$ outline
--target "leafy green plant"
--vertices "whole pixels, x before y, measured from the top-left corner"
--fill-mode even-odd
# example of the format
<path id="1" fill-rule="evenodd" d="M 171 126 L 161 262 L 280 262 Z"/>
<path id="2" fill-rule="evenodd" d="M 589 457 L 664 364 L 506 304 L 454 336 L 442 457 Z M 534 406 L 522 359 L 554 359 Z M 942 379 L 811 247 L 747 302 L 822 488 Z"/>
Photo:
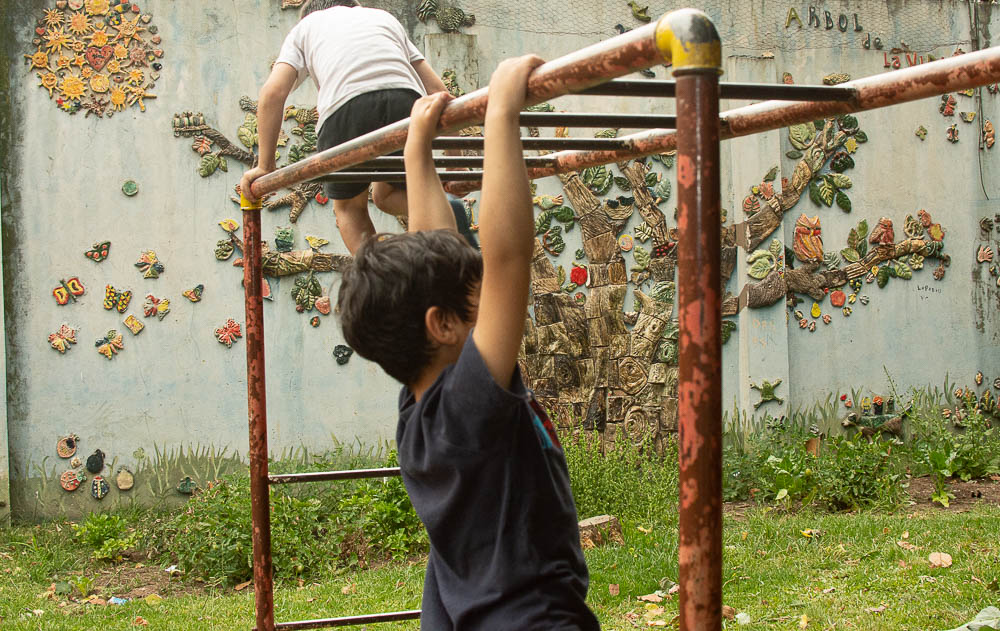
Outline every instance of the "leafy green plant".
<path id="1" fill-rule="evenodd" d="M 76 538 L 89 547 L 99 550 L 107 541 L 122 537 L 128 529 L 128 524 L 122 516 L 115 514 L 94 512 L 88 515 L 82 524 L 74 524 L 73 528 Z"/>
<path id="2" fill-rule="evenodd" d="M 894 451 L 895 441 L 871 440 L 858 433 L 851 438 L 835 437 L 828 441 L 817 465 L 818 476 L 815 500 L 835 510 L 856 509 L 867 507 L 893 508 L 900 502 L 901 460 Z"/>
<path id="3" fill-rule="evenodd" d="M 660 522 L 676 511 L 678 477 L 677 446 L 675 440 L 668 440 L 658 451 L 650 440 L 636 444 L 622 431 L 617 432 L 614 441 L 608 444 L 597 431 L 581 430 L 571 435 L 565 436 L 562 441 L 578 516 L 582 519 L 604 514 L 612 514 L 622 520 L 653 522 Z"/>
<path id="4" fill-rule="evenodd" d="M 70 577 L 67 582 L 71 584 L 79 594 L 81 598 L 87 598 L 90 594 L 93 586 L 94 580 L 92 577 L 84 575 Z"/>

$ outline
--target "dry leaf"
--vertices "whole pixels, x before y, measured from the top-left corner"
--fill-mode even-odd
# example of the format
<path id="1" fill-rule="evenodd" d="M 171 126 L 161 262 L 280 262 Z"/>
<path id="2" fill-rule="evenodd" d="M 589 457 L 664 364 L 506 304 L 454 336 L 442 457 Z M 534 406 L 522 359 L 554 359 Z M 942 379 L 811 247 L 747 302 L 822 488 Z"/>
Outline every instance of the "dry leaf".
<path id="1" fill-rule="evenodd" d="M 657 603 L 662 602 L 663 598 L 655 593 L 648 594 L 638 597 L 638 600 L 653 603 Z"/>
<path id="2" fill-rule="evenodd" d="M 667 593 L 670 595 L 672 595 L 679 592 L 680 590 L 680 586 L 676 584 L 670 588 Z"/>
<path id="3" fill-rule="evenodd" d="M 722 617 L 728 620 L 733 620 L 736 614 L 736 610 L 730 606 L 722 605 Z"/>
<path id="4" fill-rule="evenodd" d="M 834 593 L 836 590 L 836 588 L 832 587 L 821 590 L 823 591 L 822 592 L 822 593 L 827 594 Z"/>
<path id="5" fill-rule="evenodd" d="M 869 613 L 876 614 L 880 614 L 886 611 L 888 608 L 885 604 L 879 605 L 881 606 L 865 609 Z"/>
<path id="6" fill-rule="evenodd" d="M 908 531 L 904 531 L 901 536 L 902 539 L 908 539 L 909 537 L 909 533 Z"/>
<path id="7" fill-rule="evenodd" d="M 143 599 L 147 604 L 152 605 L 156 605 L 163 601 L 163 598 L 157 594 L 153 593 L 148 595 Z"/>
<path id="8" fill-rule="evenodd" d="M 235 591 L 241 591 L 249 586 L 252 582 L 252 580 L 248 580 L 248 581 L 235 585 L 234 588 Z"/>
<path id="9" fill-rule="evenodd" d="M 353 582 L 341 588 L 341 593 L 345 595 L 355 593 L 356 591 L 356 586 Z"/>
<path id="10" fill-rule="evenodd" d="M 132 625 L 135 626 L 146 626 L 148 625 L 148 621 L 146 621 L 143 617 L 139 616 L 138 616 L 133 620 Z"/>
<path id="11" fill-rule="evenodd" d="M 618 596 L 620 592 L 620 589 L 619 584 L 609 584 L 608 587 L 610 595 L 614 596 Z"/>
<path id="12" fill-rule="evenodd" d="M 952 558 L 948 553 L 934 552 L 929 555 L 928 559 L 930 562 L 932 568 L 946 568 L 952 566 Z"/>
<path id="13" fill-rule="evenodd" d="M 637 526 L 637 530 L 645 534 L 651 534 L 652 530 L 651 528 L 645 528 L 641 526 Z"/>
<path id="14" fill-rule="evenodd" d="M 803 614 L 799 620 L 798 625 L 800 629 L 805 629 L 808 627 L 810 620 L 807 615 Z"/>
<path id="15" fill-rule="evenodd" d="M 907 563 L 903 560 L 901 560 L 898 562 L 898 566 L 905 569 L 907 567 Z"/>
<path id="16" fill-rule="evenodd" d="M 307 598 L 306 601 L 308 603 L 314 602 L 316 599 L 313 597 L 309 597 L 311 598 Z"/>
<path id="17" fill-rule="evenodd" d="M 745 541 L 747 538 L 749 533 L 746 531 L 742 531 L 741 534 L 741 541 Z"/>
<path id="18" fill-rule="evenodd" d="M 667 622 L 663 620 L 651 620 L 647 622 L 647 626 L 652 627 L 665 627 L 667 624 Z"/>
<path id="19" fill-rule="evenodd" d="M 912 551 L 919 549 L 918 547 L 913 544 L 906 541 L 901 540 L 896 542 L 898 546 L 906 550 Z"/>

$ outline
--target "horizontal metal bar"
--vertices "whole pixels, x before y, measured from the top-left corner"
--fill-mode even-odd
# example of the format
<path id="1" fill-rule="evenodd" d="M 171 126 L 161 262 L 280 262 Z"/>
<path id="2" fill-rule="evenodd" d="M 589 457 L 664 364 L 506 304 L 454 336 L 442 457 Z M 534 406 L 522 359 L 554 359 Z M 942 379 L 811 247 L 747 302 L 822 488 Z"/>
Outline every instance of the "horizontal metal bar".
<path id="1" fill-rule="evenodd" d="M 839 86 L 810 85 L 764 84 L 729 82 L 720 84 L 720 98 L 758 100 L 773 99 L 793 101 L 849 101 L 855 96 L 854 88 Z M 576 94 L 593 96 L 674 97 L 676 89 L 674 80 L 649 80 L 645 81 L 627 80 L 613 80 L 586 89 Z"/>
<path id="2" fill-rule="evenodd" d="M 620 35 L 591 45 L 540 65 L 532 72 L 527 81 L 525 106 L 533 105 L 656 65 L 664 64 L 666 51 L 660 49 L 657 35 L 658 22 L 651 22 Z M 253 182 L 252 193 L 259 197 L 265 194 L 402 149 L 405 143 L 410 122 L 407 118 L 316 154 L 263 176 Z M 438 122 L 437 133 L 444 134 L 482 123 L 485 119 L 489 89 L 484 87 L 453 100 L 445 108 Z"/>
<path id="3" fill-rule="evenodd" d="M 546 150 L 550 151 L 571 150 L 608 150 L 625 149 L 629 145 L 617 139 L 597 138 L 567 138 L 545 137 L 522 137 L 521 141 L 524 150 Z M 432 143 L 432 149 L 447 149 L 482 150 L 484 145 L 484 138 L 475 136 L 443 136 L 435 139 Z"/>
<path id="4" fill-rule="evenodd" d="M 1000 46 L 851 81 L 840 86 L 854 90 L 856 96 L 848 102 L 810 101 L 806 102 L 768 101 L 729 110 L 720 114 L 720 139 L 725 140 L 773 130 L 832 116 L 875 109 L 981 86 L 1000 81 Z M 529 177 L 535 179 L 664 152 L 676 149 L 676 131 L 650 130 L 616 138 L 627 144 L 627 148 L 618 150 L 564 151 L 545 156 L 555 161 L 555 166 L 528 170 Z M 481 182 L 449 183 L 445 187 L 449 193 L 461 196 L 480 188 Z"/>
<path id="5" fill-rule="evenodd" d="M 276 623 L 275 630 L 281 630 L 285 629 L 292 630 L 327 628 L 381 623 L 415 619 L 419 619 L 421 610 L 410 610 L 398 612 L 345 617 L 309 620 L 293 622 Z"/>
<path id="6" fill-rule="evenodd" d="M 273 474 L 268 476 L 269 484 L 281 484 L 338 480 L 390 477 L 400 475 L 400 469 L 396 467 L 388 468 L 318 472 L 290 474 Z"/>
<path id="7" fill-rule="evenodd" d="M 377 158 L 337 173 L 347 173 L 358 171 L 400 170 L 405 168 L 404 157 L 392 156 Z M 482 168 L 484 158 L 480 156 L 468 156 L 462 157 L 443 156 L 434 158 L 435 167 L 446 169 L 451 168 Z M 539 167 L 550 166 L 555 163 L 546 156 L 527 156 L 524 160 L 527 167 Z"/>
<path id="8" fill-rule="evenodd" d="M 346 183 L 381 182 L 403 182 L 406 178 L 405 172 L 399 171 L 340 171 L 315 178 L 311 181 L 323 182 Z M 442 182 L 465 182 L 482 180 L 483 174 L 481 170 L 475 171 L 438 171 L 437 174 Z"/>
<path id="9" fill-rule="evenodd" d="M 633 114 L 611 113 L 575 113 L 553 112 L 522 112 L 519 117 L 519 121 L 522 126 L 545 127 L 591 127 L 628 128 L 676 128 L 676 117 L 671 115 Z"/>

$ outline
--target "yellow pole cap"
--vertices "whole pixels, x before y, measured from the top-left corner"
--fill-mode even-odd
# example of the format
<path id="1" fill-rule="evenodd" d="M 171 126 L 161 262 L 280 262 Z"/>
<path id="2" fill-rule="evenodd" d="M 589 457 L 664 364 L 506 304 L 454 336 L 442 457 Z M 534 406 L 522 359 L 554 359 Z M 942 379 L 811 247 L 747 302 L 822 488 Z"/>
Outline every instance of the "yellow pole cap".
<path id="1" fill-rule="evenodd" d="M 257 202 L 251 202 L 240 192 L 240 206 L 241 210 L 245 211 L 250 210 L 260 210 L 262 207 L 262 203 L 259 199 Z"/>
<path id="2" fill-rule="evenodd" d="M 655 32 L 656 44 L 664 58 L 673 65 L 674 73 L 689 71 L 711 71 L 722 75 L 721 41 L 714 24 L 704 12 L 694 9 L 679 9 L 665 14 L 658 20 Z"/>

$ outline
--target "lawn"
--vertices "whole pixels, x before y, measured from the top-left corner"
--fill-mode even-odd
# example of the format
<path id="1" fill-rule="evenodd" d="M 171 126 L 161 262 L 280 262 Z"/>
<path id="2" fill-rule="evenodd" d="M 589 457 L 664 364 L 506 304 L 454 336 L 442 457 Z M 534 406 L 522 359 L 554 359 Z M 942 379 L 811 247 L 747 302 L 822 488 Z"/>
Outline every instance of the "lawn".
<path id="1" fill-rule="evenodd" d="M 733 614 L 749 615 L 748 625 L 727 619 L 725 628 L 755 630 L 830 629 L 935 631 L 958 627 L 988 605 L 1000 605 L 1000 507 L 987 501 L 948 510 L 927 505 L 907 506 L 891 514 L 871 513 L 786 512 L 760 506 L 729 507 L 724 526 L 724 599 Z M 114 564 L 95 561 L 74 541 L 69 523 L 53 522 L 38 526 L 19 526 L 0 531 L 0 627 L 6 630 L 82 631 L 128 629 L 190 629 L 247 630 L 253 627 L 253 588 L 210 587 L 183 577 L 170 578 L 158 560 L 129 560 Z M 605 629 L 676 628 L 677 597 L 668 593 L 677 578 L 675 518 L 669 517 L 659 523 L 624 523 L 625 544 L 587 551 L 591 575 L 590 602 Z M 344 571 L 315 582 L 281 581 L 277 587 L 276 616 L 279 621 L 418 608 L 424 567 L 421 558 L 366 570 Z M 945 552 L 954 560 L 950 567 L 931 567 L 930 553 Z M 416 622 L 378 624 L 371 629 L 418 629 Z M 46 594 L 53 583 L 73 586 L 70 594 Z M 132 597 L 124 606 L 103 604 L 115 595 Z M 91 593 L 92 602 L 83 602 L 79 587 Z"/>

